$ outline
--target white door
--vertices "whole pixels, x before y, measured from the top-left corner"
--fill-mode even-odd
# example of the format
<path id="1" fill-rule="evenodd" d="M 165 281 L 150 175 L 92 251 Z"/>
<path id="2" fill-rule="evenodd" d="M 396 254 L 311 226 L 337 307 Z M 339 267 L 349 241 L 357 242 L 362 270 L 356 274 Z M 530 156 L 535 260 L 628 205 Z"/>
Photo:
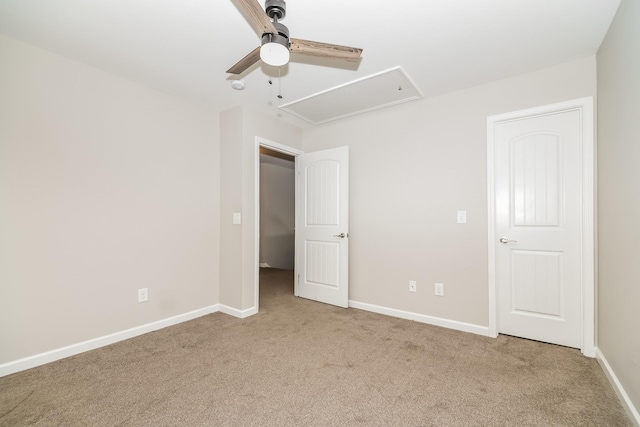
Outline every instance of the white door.
<path id="1" fill-rule="evenodd" d="M 297 296 L 343 307 L 348 307 L 348 257 L 349 243 L 348 208 L 349 164 L 348 147 L 338 148 L 300 155 L 296 157 L 296 175 L 298 195 L 296 199 L 296 279 L 295 290 Z"/>
<path id="2" fill-rule="evenodd" d="M 582 239 L 581 111 L 576 109 L 500 122 L 494 125 L 495 209 L 495 241 L 497 312 L 497 332 L 577 348 L 581 348 L 581 280 L 582 264 L 581 257 Z"/>

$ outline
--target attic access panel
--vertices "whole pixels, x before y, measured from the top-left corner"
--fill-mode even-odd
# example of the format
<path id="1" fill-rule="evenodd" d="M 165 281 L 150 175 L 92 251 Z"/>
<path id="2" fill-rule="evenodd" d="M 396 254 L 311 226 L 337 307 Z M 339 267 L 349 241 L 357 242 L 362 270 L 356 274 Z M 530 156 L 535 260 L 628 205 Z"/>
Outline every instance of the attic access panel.
<path id="1" fill-rule="evenodd" d="M 400 66 L 391 69 L 338 86 L 280 106 L 279 108 L 312 124 L 320 124 L 366 112 L 422 98 L 422 94 Z"/>

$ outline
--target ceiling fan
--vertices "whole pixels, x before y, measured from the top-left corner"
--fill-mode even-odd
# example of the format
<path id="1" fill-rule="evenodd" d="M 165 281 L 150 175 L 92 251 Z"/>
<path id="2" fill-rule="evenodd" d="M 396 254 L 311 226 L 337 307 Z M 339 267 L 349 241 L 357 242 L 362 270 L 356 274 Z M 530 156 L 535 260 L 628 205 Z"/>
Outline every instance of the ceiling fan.
<path id="1" fill-rule="evenodd" d="M 273 66 L 282 66 L 289 62 L 290 52 L 295 53 L 342 60 L 358 63 L 363 49 L 298 39 L 290 39 L 288 28 L 279 22 L 286 16 L 286 5 L 285 0 L 265 0 L 265 11 L 256 0 L 237 0 L 249 19 L 249 22 L 257 33 L 261 34 L 261 45 L 252 51 L 229 69 L 226 73 L 240 75 L 259 60 Z"/>

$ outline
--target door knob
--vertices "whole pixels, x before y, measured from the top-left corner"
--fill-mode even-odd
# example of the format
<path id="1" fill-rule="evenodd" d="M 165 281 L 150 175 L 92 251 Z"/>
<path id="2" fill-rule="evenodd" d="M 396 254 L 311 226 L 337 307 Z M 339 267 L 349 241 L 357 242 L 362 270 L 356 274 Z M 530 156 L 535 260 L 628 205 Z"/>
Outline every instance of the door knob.
<path id="1" fill-rule="evenodd" d="M 344 233 L 339 233 L 341 234 L 334 235 L 334 237 L 344 238 L 348 236 L 348 235 Z"/>
<path id="2" fill-rule="evenodd" d="M 511 243 L 517 243 L 517 240 L 512 240 L 508 239 L 505 237 L 501 237 L 499 240 L 500 242 L 504 244 Z"/>

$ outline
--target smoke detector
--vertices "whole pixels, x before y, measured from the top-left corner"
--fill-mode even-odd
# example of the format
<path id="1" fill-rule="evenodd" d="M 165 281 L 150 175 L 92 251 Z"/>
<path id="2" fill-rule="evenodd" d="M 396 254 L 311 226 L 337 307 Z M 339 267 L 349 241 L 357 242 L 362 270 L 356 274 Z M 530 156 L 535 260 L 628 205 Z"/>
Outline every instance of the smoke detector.
<path id="1" fill-rule="evenodd" d="M 231 87 L 236 90 L 244 90 L 245 88 L 245 82 L 242 80 L 233 80 L 231 83 Z"/>

